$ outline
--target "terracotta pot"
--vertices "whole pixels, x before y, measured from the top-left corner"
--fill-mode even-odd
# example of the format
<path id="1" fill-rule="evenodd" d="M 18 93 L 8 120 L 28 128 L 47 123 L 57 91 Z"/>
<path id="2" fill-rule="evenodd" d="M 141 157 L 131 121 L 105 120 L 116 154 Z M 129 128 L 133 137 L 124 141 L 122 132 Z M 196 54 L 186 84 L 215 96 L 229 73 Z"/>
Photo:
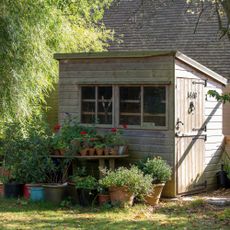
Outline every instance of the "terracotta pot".
<path id="1" fill-rule="evenodd" d="M 90 156 L 96 155 L 95 154 L 95 148 L 89 148 L 88 152 Z"/>
<path id="2" fill-rule="evenodd" d="M 116 204 L 118 203 L 122 205 L 129 204 L 127 205 L 132 206 L 133 204 L 134 197 L 133 193 L 129 192 L 127 188 L 127 187 L 122 186 L 124 187 L 111 187 L 110 186 L 109 191 L 111 202 L 112 204 Z"/>
<path id="3" fill-rule="evenodd" d="M 96 148 L 96 151 L 97 155 L 100 155 L 98 156 L 103 155 L 104 149 L 102 148 Z"/>
<path id="4" fill-rule="evenodd" d="M 88 148 L 85 148 L 80 150 L 80 154 L 81 156 L 85 156 L 88 155 Z"/>
<path id="5" fill-rule="evenodd" d="M 159 184 L 154 184 L 152 187 L 152 192 L 145 197 L 145 203 L 152 206 L 157 205 L 159 203 L 159 199 L 160 199 L 163 188 L 165 184 L 163 183 Z"/>
<path id="6" fill-rule="evenodd" d="M 105 148 L 104 149 L 104 155 L 109 155 L 110 151 L 110 149 L 111 148 L 107 147 Z"/>
<path id="7" fill-rule="evenodd" d="M 111 148 L 110 153 L 110 155 L 118 155 L 118 146 L 114 146 L 116 147 Z"/>
<path id="8" fill-rule="evenodd" d="M 110 195 L 106 194 L 100 194 L 99 193 L 98 198 L 99 205 L 103 205 L 109 203 L 110 201 Z"/>

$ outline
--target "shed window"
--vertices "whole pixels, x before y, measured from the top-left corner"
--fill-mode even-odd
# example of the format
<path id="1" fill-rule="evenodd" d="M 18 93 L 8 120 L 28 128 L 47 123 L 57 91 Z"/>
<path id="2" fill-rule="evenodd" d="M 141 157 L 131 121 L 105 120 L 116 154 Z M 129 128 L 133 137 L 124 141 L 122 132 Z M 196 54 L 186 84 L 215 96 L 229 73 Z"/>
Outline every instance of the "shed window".
<path id="1" fill-rule="evenodd" d="M 167 127 L 167 87 L 162 85 L 158 86 L 105 86 L 81 86 L 81 122 L 84 124 L 99 124 L 111 126 L 117 126 L 126 124 L 134 128 L 143 128 L 150 129 Z"/>
<path id="2" fill-rule="evenodd" d="M 119 122 L 121 126 L 123 124 L 139 126 L 147 128 L 150 127 L 166 127 L 166 86 L 141 86 L 139 87 L 120 87 L 120 118 Z"/>
<path id="3" fill-rule="evenodd" d="M 94 123 L 103 124 L 112 124 L 112 94 L 112 86 L 85 86 L 81 88 L 81 122 L 83 123 L 90 124 Z"/>

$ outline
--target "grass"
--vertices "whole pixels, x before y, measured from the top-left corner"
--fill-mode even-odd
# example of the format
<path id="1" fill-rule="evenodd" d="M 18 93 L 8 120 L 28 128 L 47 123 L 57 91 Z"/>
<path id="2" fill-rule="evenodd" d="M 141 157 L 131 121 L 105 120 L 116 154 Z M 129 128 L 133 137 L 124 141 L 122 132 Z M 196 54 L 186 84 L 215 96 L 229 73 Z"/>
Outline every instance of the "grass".
<path id="1" fill-rule="evenodd" d="M 142 205 L 135 205 L 134 207 L 127 209 L 111 208 L 107 207 L 99 208 L 87 208 L 73 207 L 65 208 L 59 207 L 46 203 L 32 203 L 21 200 L 13 200 L 0 199 L 0 229 L 68 229 L 91 230 L 96 229 L 100 230 L 135 229 L 139 230 L 156 229 L 209 229 L 229 229 L 230 223 L 230 208 L 218 208 L 199 201 L 183 203 L 179 202 L 175 203 L 161 203 L 158 207 L 154 208 Z"/>

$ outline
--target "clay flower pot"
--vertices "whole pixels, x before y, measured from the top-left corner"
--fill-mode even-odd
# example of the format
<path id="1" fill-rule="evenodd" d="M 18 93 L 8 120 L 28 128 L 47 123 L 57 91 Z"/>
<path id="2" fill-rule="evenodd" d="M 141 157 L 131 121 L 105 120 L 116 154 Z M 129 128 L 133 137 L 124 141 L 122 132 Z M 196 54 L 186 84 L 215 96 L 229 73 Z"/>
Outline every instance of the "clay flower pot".
<path id="1" fill-rule="evenodd" d="M 127 187 L 124 186 L 120 187 L 110 187 L 109 190 L 110 197 L 112 205 L 118 203 L 122 205 L 129 204 L 127 205 L 131 206 L 133 205 L 134 195 L 134 194 L 128 191 Z"/>
<path id="2" fill-rule="evenodd" d="M 85 148 L 80 150 L 80 154 L 81 156 L 85 156 L 88 155 L 88 148 Z"/>
<path id="3" fill-rule="evenodd" d="M 102 148 L 96 148 L 96 152 L 98 156 L 103 155 L 104 149 Z"/>
<path id="4" fill-rule="evenodd" d="M 149 205 L 154 206 L 158 204 L 159 203 L 159 199 L 160 199 L 163 188 L 165 184 L 166 183 L 162 183 L 160 184 L 153 184 L 152 188 L 152 192 L 145 197 L 145 203 Z"/>
<path id="5" fill-rule="evenodd" d="M 110 148 L 109 147 L 105 147 L 104 150 L 104 155 L 109 155 L 110 151 Z"/>
<path id="6" fill-rule="evenodd" d="M 88 152 L 90 156 L 96 155 L 95 154 L 95 148 L 91 147 L 93 148 L 89 148 Z"/>
<path id="7" fill-rule="evenodd" d="M 99 205 L 101 205 L 108 204 L 110 201 L 110 195 L 108 194 L 98 194 L 98 199 Z"/>
<path id="8" fill-rule="evenodd" d="M 118 146 L 114 146 L 114 147 L 110 149 L 110 155 L 118 155 Z"/>

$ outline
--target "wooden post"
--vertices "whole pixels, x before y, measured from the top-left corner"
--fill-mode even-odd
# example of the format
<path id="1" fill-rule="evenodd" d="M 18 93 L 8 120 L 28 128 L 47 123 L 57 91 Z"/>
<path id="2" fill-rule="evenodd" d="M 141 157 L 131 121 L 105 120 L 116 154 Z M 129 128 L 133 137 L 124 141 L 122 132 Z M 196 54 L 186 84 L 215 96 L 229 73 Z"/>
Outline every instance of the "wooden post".
<path id="1" fill-rule="evenodd" d="M 99 159 L 99 177 L 102 178 L 103 176 L 103 174 L 100 169 L 105 169 L 105 159 Z"/>
<path id="2" fill-rule="evenodd" d="M 111 158 L 110 160 L 109 158 L 109 169 L 113 171 L 115 168 L 115 160 Z"/>

